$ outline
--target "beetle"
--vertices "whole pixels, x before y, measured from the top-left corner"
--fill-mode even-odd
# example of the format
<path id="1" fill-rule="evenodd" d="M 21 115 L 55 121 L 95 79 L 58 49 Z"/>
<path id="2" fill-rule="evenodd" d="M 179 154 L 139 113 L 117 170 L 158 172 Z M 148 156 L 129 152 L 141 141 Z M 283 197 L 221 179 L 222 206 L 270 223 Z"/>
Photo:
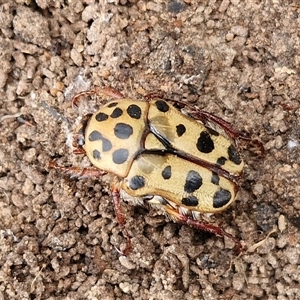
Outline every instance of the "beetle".
<path id="1" fill-rule="evenodd" d="M 228 237 L 234 241 L 241 252 L 242 247 L 239 240 L 219 227 L 213 225 L 200 222 L 198 217 L 202 213 L 220 213 L 235 201 L 239 187 L 238 183 L 244 166 L 244 162 L 237 149 L 235 141 L 239 138 L 246 138 L 231 127 L 229 123 L 207 112 L 193 108 L 181 101 L 174 101 L 178 105 L 184 105 L 191 108 L 189 115 L 185 114 L 159 95 L 150 95 L 143 100 L 125 98 L 122 94 L 111 88 L 102 88 L 81 93 L 75 96 L 72 103 L 76 106 L 81 96 L 95 94 L 99 96 L 114 98 L 93 114 L 85 116 L 76 131 L 74 138 L 74 153 L 87 155 L 94 168 L 63 167 L 51 161 L 50 167 L 55 168 L 79 177 L 96 176 L 100 177 L 105 173 L 113 174 L 111 188 L 114 205 L 118 221 L 124 230 L 124 234 L 127 239 L 127 246 L 123 253 L 128 254 L 131 248 L 130 238 L 124 226 L 125 221 L 120 206 L 120 199 L 127 199 L 139 204 L 152 204 L 161 209 L 176 222 L 181 223 L 222 236 Z M 221 129 L 221 134 L 216 128 Z"/>

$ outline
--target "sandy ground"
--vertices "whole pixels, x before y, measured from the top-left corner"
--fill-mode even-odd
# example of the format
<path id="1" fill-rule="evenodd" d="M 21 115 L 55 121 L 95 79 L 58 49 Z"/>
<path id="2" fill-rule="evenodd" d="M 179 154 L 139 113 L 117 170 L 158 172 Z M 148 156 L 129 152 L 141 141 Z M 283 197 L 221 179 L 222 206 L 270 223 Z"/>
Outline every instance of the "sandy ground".
<path id="1" fill-rule="evenodd" d="M 300 160 L 299 156 L 300 126 L 299 82 L 300 52 L 300 9 L 298 1 L 254 1 L 227 0 L 219 1 L 174 0 L 164 1 L 111 0 L 103 1 L 1 0 L 0 5 L 0 69 L 0 207 L 0 299 L 206 299 L 266 299 L 270 300 L 300 299 L 299 231 L 300 223 Z M 248 144 L 241 145 L 241 152 L 246 163 L 238 199 L 227 211 L 213 217 L 212 221 L 238 237 L 247 250 L 238 257 L 232 241 L 176 224 L 153 209 L 124 204 L 123 210 L 127 221 L 126 226 L 132 238 L 133 250 L 127 258 L 118 254 L 116 247 L 124 247 L 125 241 L 116 220 L 107 181 L 94 178 L 83 180 L 73 179 L 47 167 L 52 158 L 64 165 L 88 165 L 88 160 L 73 155 L 71 145 L 72 133 L 81 116 L 96 109 L 97 103 L 84 101 L 77 110 L 72 108 L 71 99 L 78 92 L 90 89 L 95 86 L 112 86 L 130 97 L 140 98 L 147 93 L 159 91 L 170 98 L 192 102 L 198 107 L 221 117 L 263 143 L 265 150 L 264 156 Z"/>

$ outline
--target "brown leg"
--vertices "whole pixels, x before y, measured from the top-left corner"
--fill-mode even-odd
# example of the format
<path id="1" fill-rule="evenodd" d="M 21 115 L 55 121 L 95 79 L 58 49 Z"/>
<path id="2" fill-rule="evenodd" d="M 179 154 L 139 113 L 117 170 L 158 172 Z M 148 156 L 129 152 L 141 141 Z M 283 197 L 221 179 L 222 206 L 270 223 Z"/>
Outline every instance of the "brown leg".
<path id="1" fill-rule="evenodd" d="M 172 101 L 171 100 L 164 98 L 165 97 L 161 94 L 156 92 L 151 92 L 153 93 L 150 93 L 144 96 L 144 98 L 148 99 L 146 100 L 159 99 L 168 101 Z"/>
<path id="2" fill-rule="evenodd" d="M 205 111 L 199 110 L 201 109 L 196 109 L 195 113 L 194 111 L 188 113 L 193 117 L 193 118 L 202 120 L 205 122 L 209 121 L 216 124 L 222 128 L 226 133 L 229 137 L 230 137 L 235 141 L 236 139 L 240 139 L 248 141 L 252 140 L 247 136 L 246 136 L 242 133 L 234 129 L 230 123 L 226 121 L 221 118 L 214 115 Z"/>
<path id="3" fill-rule="evenodd" d="M 225 236 L 229 238 L 234 241 L 237 247 L 238 253 L 239 253 L 243 250 L 242 246 L 240 242 L 237 238 L 225 231 L 220 227 L 209 224 L 203 223 L 190 217 L 186 215 L 181 214 L 179 211 L 169 206 L 164 207 L 166 211 L 173 219 L 174 220 L 179 223 L 186 224 L 199 230 L 206 231 L 223 237 Z"/>
<path id="4" fill-rule="evenodd" d="M 82 146 L 79 146 L 74 143 L 73 142 L 73 146 L 74 148 L 73 152 L 75 155 L 79 155 L 86 154 L 86 152 L 83 148 Z"/>
<path id="5" fill-rule="evenodd" d="M 118 185 L 116 184 L 112 184 L 111 189 L 112 194 L 115 213 L 119 224 L 122 229 L 124 237 L 126 238 L 126 247 L 124 251 L 121 251 L 117 249 L 119 253 L 120 253 L 127 256 L 130 252 L 132 248 L 131 241 L 129 234 L 126 228 L 125 227 L 125 220 L 124 216 L 122 212 L 121 205 L 120 191 Z"/>
<path id="6" fill-rule="evenodd" d="M 124 98 L 124 95 L 118 91 L 112 88 L 108 87 L 103 87 L 105 88 L 95 88 L 91 90 L 79 93 L 73 97 L 72 101 L 72 105 L 73 107 L 77 107 L 81 97 L 84 96 L 98 95 L 99 96 L 107 96 L 116 99 L 120 99 Z"/>
<path id="7" fill-rule="evenodd" d="M 93 177 L 100 177 L 106 174 L 108 173 L 97 168 L 91 167 L 87 168 L 77 167 L 67 167 L 59 165 L 55 162 L 54 161 L 50 161 L 48 167 L 60 171 L 69 175 L 72 177 L 84 178 Z"/>

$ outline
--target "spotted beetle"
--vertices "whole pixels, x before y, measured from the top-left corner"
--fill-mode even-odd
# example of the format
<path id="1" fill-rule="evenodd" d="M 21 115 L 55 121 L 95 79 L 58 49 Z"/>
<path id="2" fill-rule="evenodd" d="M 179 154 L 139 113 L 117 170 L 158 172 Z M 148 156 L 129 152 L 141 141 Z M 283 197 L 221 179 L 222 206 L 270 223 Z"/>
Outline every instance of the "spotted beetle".
<path id="1" fill-rule="evenodd" d="M 198 109 L 191 110 L 190 115 L 186 115 L 172 105 L 162 97 L 153 95 L 144 100 L 126 98 L 120 93 L 110 88 L 103 88 L 81 93 L 73 98 L 73 103 L 76 107 L 81 96 L 96 94 L 103 97 L 107 96 L 114 98 L 93 114 L 87 115 L 82 121 L 75 134 L 74 143 L 74 153 L 87 155 L 94 167 L 89 168 L 63 167 L 51 161 L 50 167 L 58 169 L 79 177 L 96 176 L 100 177 L 107 172 L 114 175 L 111 185 L 112 196 L 117 217 L 127 239 L 127 246 L 123 253 L 128 254 L 131 247 L 130 238 L 124 226 L 125 221 L 120 206 L 120 199 L 128 199 L 140 204 L 152 204 L 161 209 L 175 221 L 222 236 L 227 236 L 235 242 L 240 252 L 242 248 L 240 242 L 233 236 L 217 226 L 200 222 L 198 217 L 202 213 L 215 213 L 220 212 L 227 208 L 236 198 L 238 190 L 238 184 L 244 165 L 243 161 L 235 145 L 235 139 L 242 137 L 239 133 L 232 129 L 229 123 L 211 114 Z M 221 134 L 211 124 L 225 132 Z M 179 100 L 174 103 L 187 105 Z"/>

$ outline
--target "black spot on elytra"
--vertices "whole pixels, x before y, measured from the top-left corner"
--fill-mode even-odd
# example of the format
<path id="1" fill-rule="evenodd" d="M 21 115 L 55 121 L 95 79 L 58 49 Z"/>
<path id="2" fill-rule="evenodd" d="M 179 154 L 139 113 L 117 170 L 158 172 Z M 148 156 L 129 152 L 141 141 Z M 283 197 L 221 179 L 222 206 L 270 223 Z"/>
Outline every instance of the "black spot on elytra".
<path id="1" fill-rule="evenodd" d="M 122 149 L 115 150 L 112 154 L 112 159 L 115 164 L 123 164 L 128 159 L 129 153 L 127 149 L 126 149 L 120 148 Z"/>
<path id="2" fill-rule="evenodd" d="M 186 131 L 186 127 L 182 124 L 180 124 L 176 126 L 176 132 L 178 137 L 181 137 Z"/>
<path id="3" fill-rule="evenodd" d="M 136 119 L 140 119 L 142 111 L 141 113 L 141 111 L 140 107 L 134 104 L 133 104 L 129 106 L 128 105 L 127 112 L 128 114 L 131 118 Z"/>
<path id="4" fill-rule="evenodd" d="M 168 179 L 170 179 L 172 174 L 171 170 L 171 166 L 170 165 L 166 167 L 165 167 L 163 171 L 162 172 L 162 177 L 167 180 Z"/>
<path id="5" fill-rule="evenodd" d="M 202 178 L 198 172 L 192 170 L 190 171 L 189 171 L 187 176 L 185 180 L 184 191 L 188 193 L 192 193 L 201 187 L 202 183 Z"/>
<path id="6" fill-rule="evenodd" d="M 197 206 L 199 203 L 198 198 L 192 195 L 189 196 L 182 199 L 182 204 L 186 205 L 187 206 Z"/>
<path id="7" fill-rule="evenodd" d="M 144 187 L 145 183 L 145 180 L 143 176 L 137 175 L 133 177 L 132 177 L 129 182 L 129 186 L 132 190 L 136 190 L 141 188 Z"/>
<path id="8" fill-rule="evenodd" d="M 224 165 L 227 159 L 226 158 L 222 156 L 223 157 L 220 157 L 218 158 L 216 163 L 218 163 L 216 164 L 220 166 Z"/>
<path id="9" fill-rule="evenodd" d="M 213 207 L 216 208 L 221 208 L 227 204 L 231 199 L 232 196 L 230 191 L 227 190 L 222 188 L 218 188 L 220 189 L 214 194 L 213 199 Z"/>
<path id="10" fill-rule="evenodd" d="M 155 103 L 158 110 L 165 113 L 166 112 L 169 110 L 169 106 L 165 101 L 161 100 L 157 100 Z"/>
<path id="11" fill-rule="evenodd" d="M 216 185 L 219 185 L 219 181 L 220 179 L 217 173 L 213 172 L 212 173 L 211 182 Z"/>
<path id="12" fill-rule="evenodd" d="M 97 150 L 93 150 L 93 158 L 97 160 L 100 160 L 101 158 L 100 152 Z"/>
<path id="13" fill-rule="evenodd" d="M 112 146 L 111 142 L 108 140 L 108 139 L 104 138 L 102 140 L 102 151 L 106 152 L 111 150 Z"/>
<path id="14" fill-rule="evenodd" d="M 117 106 L 118 104 L 118 102 L 112 102 L 108 104 L 107 107 L 111 108 Z"/>
<path id="15" fill-rule="evenodd" d="M 214 149 L 214 143 L 209 134 L 207 131 L 202 131 L 204 132 L 201 132 L 196 145 L 198 150 L 202 153 L 209 153 L 213 151 Z"/>
<path id="16" fill-rule="evenodd" d="M 228 148 L 228 152 L 229 160 L 233 162 L 237 165 L 241 164 L 242 160 L 236 148 L 232 145 L 231 144 Z"/>
<path id="17" fill-rule="evenodd" d="M 132 125 L 131 127 L 130 125 L 123 123 L 118 123 L 115 125 L 114 132 L 115 136 L 119 138 L 120 139 L 127 139 L 132 135 L 133 131 Z"/>
<path id="18" fill-rule="evenodd" d="M 116 107 L 112 113 L 111 113 L 110 117 L 113 118 L 117 118 L 121 116 L 122 116 L 123 112 L 122 109 L 121 109 L 117 107 L 117 109 Z"/>
<path id="19" fill-rule="evenodd" d="M 96 114 L 95 119 L 99 122 L 101 122 L 107 120 L 109 116 L 106 114 L 102 112 L 100 112 Z"/>
<path id="20" fill-rule="evenodd" d="M 110 151 L 112 147 L 112 145 L 110 141 L 104 137 L 103 137 L 101 133 L 95 130 L 91 132 L 89 136 L 89 141 L 97 141 L 101 140 L 102 142 L 102 151 Z"/>
<path id="21" fill-rule="evenodd" d="M 93 131 L 89 134 L 88 140 L 89 138 L 89 141 L 93 141 L 102 140 L 102 138 L 103 138 L 101 133 L 98 131 L 95 130 Z"/>

